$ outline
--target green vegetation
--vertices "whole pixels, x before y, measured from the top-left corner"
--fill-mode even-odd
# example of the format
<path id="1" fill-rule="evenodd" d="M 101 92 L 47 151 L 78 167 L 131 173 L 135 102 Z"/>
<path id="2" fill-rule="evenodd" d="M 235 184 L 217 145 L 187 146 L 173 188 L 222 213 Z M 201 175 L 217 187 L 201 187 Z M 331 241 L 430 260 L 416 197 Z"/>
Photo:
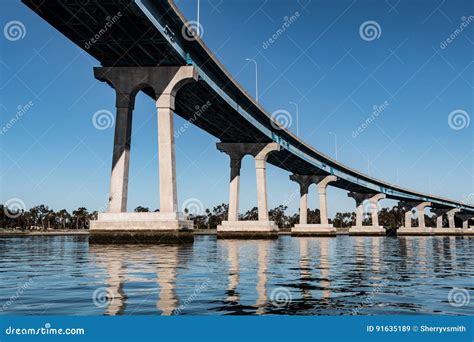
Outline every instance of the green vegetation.
<path id="1" fill-rule="evenodd" d="M 86 208 L 81 207 L 75 210 L 70 213 L 65 209 L 57 211 L 51 210 L 47 206 L 43 205 L 36 206 L 28 210 L 20 210 L 14 211 L 0 204 L 0 227 L 5 228 L 14 229 L 14 228 L 39 230 L 48 229 L 89 229 L 89 221 L 97 218 L 97 211 L 89 213 Z M 206 209 L 202 214 L 194 214 L 185 209 L 185 213 L 189 219 L 194 221 L 195 228 L 200 229 L 215 229 L 222 221 L 226 219 L 228 211 L 228 205 L 223 203 L 210 209 Z M 379 220 L 380 224 L 387 228 L 396 228 L 402 226 L 404 214 L 399 206 L 395 206 L 391 208 L 382 208 L 379 212 Z M 270 219 L 276 223 L 280 228 L 286 229 L 290 228 L 299 222 L 299 214 L 287 215 L 285 213 L 288 207 L 281 205 L 270 210 L 269 213 Z M 346 228 L 355 224 L 355 212 L 350 212 L 338 213 L 329 221 L 336 227 Z M 258 209 L 255 207 L 240 215 L 240 220 L 258 220 Z M 316 224 L 320 223 L 320 218 L 319 209 L 312 210 L 308 208 L 308 224 Z M 426 226 L 435 226 L 435 218 L 425 215 Z M 136 212 L 150 212 L 150 208 L 139 206 L 133 210 Z M 370 215 L 366 214 L 364 218 L 364 224 L 370 224 Z M 417 221 L 415 218 L 412 222 L 413 227 L 417 225 Z"/>

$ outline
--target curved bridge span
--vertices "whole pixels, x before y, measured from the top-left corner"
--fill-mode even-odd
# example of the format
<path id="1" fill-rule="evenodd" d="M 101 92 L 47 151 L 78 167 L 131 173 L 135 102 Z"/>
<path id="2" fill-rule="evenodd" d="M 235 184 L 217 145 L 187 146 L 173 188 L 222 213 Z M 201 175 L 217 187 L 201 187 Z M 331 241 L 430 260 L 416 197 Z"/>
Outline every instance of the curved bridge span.
<path id="1" fill-rule="evenodd" d="M 334 160 L 307 144 L 275 121 L 231 76 L 199 37 L 186 37 L 186 20 L 174 3 L 166 0 L 141 0 L 99 1 L 21 0 L 29 7 L 72 41 L 98 60 L 103 67 L 95 69 L 95 77 L 110 84 L 117 92 L 117 114 L 109 213 L 120 213 L 126 211 L 127 180 L 130 137 L 127 136 L 135 94 L 142 90 L 157 101 L 160 142 L 160 204 L 162 213 L 178 214 L 171 219 L 185 222 L 177 210 L 174 150 L 172 116 L 174 112 L 219 139 L 218 149 L 230 155 L 231 167 L 229 222 L 238 230 L 248 230 L 238 223 L 238 205 L 240 160 L 244 154 L 255 156 L 259 205 L 259 221 L 268 222 L 268 214 L 266 204 L 265 161 L 292 173 L 291 179 L 300 185 L 300 208 L 305 210 L 308 185 L 318 183 L 321 205 L 321 226 L 313 229 L 328 229 L 325 188 L 329 185 L 347 190 L 356 201 L 357 223 L 355 228 L 362 226 L 363 202 L 368 200 L 371 205 L 373 227 L 378 227 L 377 203 L 382 197 L 403 202 L 408 221 L 403 228 L 411 228 L 410 214 L 413 208 L 423 213 L 425 207 L 432 207 L 439 217 L 438 228 L 443 228 L 442 217 L 447 215 L 449 228 L 454 228 L 454 214 L 462 218 L 464 228 L 469 228 L 469 221 L 474 215 L 474 206 L 458 201 L 403 188 L 366 175 Z M 303 214 L 299 222 L 303 233 L 309 231 Z M 419 215 L 419 226 L 424 229 L 424 214 Z M 161 146 L 172 145 L 166 155 Z M 104 221 L 114 221 L 116 218 L 103 216 Z"/>

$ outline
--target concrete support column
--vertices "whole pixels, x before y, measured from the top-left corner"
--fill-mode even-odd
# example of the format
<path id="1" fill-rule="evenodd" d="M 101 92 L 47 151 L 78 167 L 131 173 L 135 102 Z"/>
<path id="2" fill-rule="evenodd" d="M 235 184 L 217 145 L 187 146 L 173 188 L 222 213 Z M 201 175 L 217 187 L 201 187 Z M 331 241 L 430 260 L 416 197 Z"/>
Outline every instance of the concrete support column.
<path id="1" fill-rule="evenodd" d="M 456 208 L 455 208 L 450 210 L 446 213 L 448 218 L 448 227 L 451 228 L 456 228 L 455 225 L 455 214 L 459 212 L 461 210 Z"/>
<path id="2" fill-rule="evenodd" d="M 269 143 L 259 152 L 254 157 L 255 161 L 256 175 L 257 196 L 258 212 L 258 221 L 269 221 L 268 210 L 267 198 L 266 177 L 266 161 L 268 157 L 269 153 L 280 150 L 280 146 L 275 143 Z"/>
<path id="3" fill-rule="evenodd" d="M 223 222 L 217 228 L 219 238 L 236 238 L 240 237 L 245 238 L 249 237 L 256 238 L 277 237 L 277 228 L 274 223 L 269 220 L 267 200 L 266 177 L 266 161 L 269 153 L 280 150 L 280 146 L 275 143 L 233 143 L 223 142 L 217 144 L 217 148 L 221 151 L 229 155 L 231 161 L 230 165 L 231 171 L 229 190 L 229 211 L 228 220 Z M 255 161 L 256 177 L 258 212 L 258 221 L 238 221 L 238 209 L 239 191 L 241 160 L 247 154 L 253 155 Z"/>
<path id="4" fill-rule="evenodd" d="M 378 201 L 387 197 L 386 196 L 385 194 L 377 194 L 370 199 L 371 208 L 372 226 L 378 227 L 379 226 L 378 213 Z"/>
<path id="5" fill-rule="evenodd" d="M 364 200 L 356 200 L 356 226 L 363 226 L 363 221 L 364 209 L 363 204 Z"/>
<path id="6" fill-rule="evenodd" d="M 325 225 L 329 224 L 328 216 L 327 201 L 327 187 L 330 182 L 334 182 L 337 181 L 337 177 L 330 175 L 332 176 L 318 177 L 318 188 L 320 207 L 320 218 L 321 224 Z"/>
<path id="7" fill-rule="evenodd" d="M 454 218 L 456 213 L 460 212 L 460 209 L 456 208 L 440 208 L 442 209 L 437 208 L 439 209 L 435 209 L 431 210 L 436 214 L 436 225 L 437 229 L 443 229 L 443 216 L 447 214 L 448 222 L 448 229 L 452 229 L 456 228 L 455 226 L 455 222 Z"/>
<path id="8" fill-rule="evenodd" d="M 405 211 L 404 218 L 404 227 L 407 228 L 411 228 L 412 226 L 412 209 L 408 209 L 410 210 Z"/>
<path id="9" fill-rule="evenodd" d="M 239 205 L 240 179 L 241 158 L 231 157 L 230 164 L 231 171 L 230 174 L 229 198 L 228 221 L 238 221 L 238 217 L 239 213 L 238 211 Z"/>
<path id="10" fill-rule="evenodd" d="M 178 210 L 176 172 L 176 164 L 173 120 L 175 105 L 175 98 L 179 90 L 186 84 L 198 80 L 197 70 L 192 66 L 158 66 L 156 67 L 108 67 L 94 68 L 94 74 L 97 79 L 105 82 L 113 87 L 117 95 L 117 114 L 114 145 L 109 208 L 107 213 L 99 213 L 97 220 L 91 221 L 90 230 L 90 241 L 100 243 L 109 241 L 114 242 L 150 243 L 157 242 L 193 241 L 193 221 L 185 220 Z M 160 212 L 140 213 L 126 213 L 131 132 L 132 113 L 134 100 L 137 93 L 143 90 L 155 97 L 158 121 L 159 168 L 160 200 Z"/>
<path id="11" fill-rule="evenodd" d="M 372 193 L 358 193 L 352 192 L 347 195 L 353 198 L 356 202 L 356 225 L 351 227 L 349 230 L 349 235 L 385 235 L 385 229 L 379 226 L 378 215 L 378 201 L 381 199 L 386 198 L 386 195 L 381 193 L 376 194 Z M 363 222 L 364 206 L 363 204 L 365 200 L 369 201 L 372 220 L 371 226 L 363 226 Z"/>
<path id="12" fill-rule="evenodd" d="M 116 114 L 112 166 L 108 207 L 108 212 L 114 213 L 127 212 L 128 183 L 130 157 L 131 137 L 132 115 L 134 104 L 134 98 L 129 94 L 125 93 L 116 93 Z"/>
<path id="13" fill-rule="evenodd" d="M 355 209 L 356 217 L 356 227 L 361 227 L 363 226 L 364 206 L 364 200 L 368 200 L 374 196 L 374 194 L 368 193 L 359 193 L 351 192 L 347 195 L 352 198 L 356 201 L 356 211 Z"/>
<path id="14" fill-rule="evenodd" d="M 176 176 L 176 160 L 175 151 L 173 109 L 170 103 L 161 103 L 159 108 L 157 103 L 158 125 L 159 167 L 160 207 L 160 212 L 167 213 L 177 212 L 178 210 Z"/>
<path id="15" fill-rule="evenodd" d="M 307 200 L 309 187 L 313 181 L 313 175 L 300 175 L 294 174 L 290 176 L 290 180 L 294 181 L 298 183 L 300 188 L 300 199 L 299 220 L 299 224 L 307 224 L 307 208 L 308 210 Z"/>
<path id="16" fill-rule="evenodd" d="M 266 163 L 264 159 L 260 158 L 255 158 L 256 178 L 257 195 L 258 217 L 258 221 L 267 221 L 268 219 L 267 191 L 266 186 Z"/>
<path id="17" fill-rule="evenodd" d="M 425 211 L 424 213 L 425 208 L 432 205 L 432 203 L 430 202 L 422 202 L 416 206 L 418 218 L 418 227 L 420 228 L 424 228 L 426 227 L 425 222 Z"/>
<path id="18" fill-rule="evenodd" d="M 441 214 L 436 217 L 436 228 L 443 228 L 443 214 Z"/>
<path id="19" fill-rule="evenodd" d="M 464 214 L 466 213 L 458 215 L 459 217 L 462 221 L 462 228 L 465 229 L 469 229 L 469 220 L 474 218 L 474 215 L 470 214 Z"/>

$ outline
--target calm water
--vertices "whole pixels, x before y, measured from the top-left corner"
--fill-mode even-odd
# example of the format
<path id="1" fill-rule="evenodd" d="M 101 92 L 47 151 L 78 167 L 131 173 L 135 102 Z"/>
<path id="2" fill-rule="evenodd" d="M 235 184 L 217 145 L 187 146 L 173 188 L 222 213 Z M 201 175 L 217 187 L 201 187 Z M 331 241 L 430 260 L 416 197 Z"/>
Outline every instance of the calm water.
<path id="1" fill-rule="evenodd" d="M 52 237 L 0 238 L 0 304 L 3 308 L 3 314 L 76 315 L 138 315 L 176 314 L 191 315 L 260 314 L 335 315 L 346 314 L 472 314 L 474 310 L 474 238 L 424 237 L 400 238 L 340 236 L 336 238 L 293 238 L 283 235 L 276 241 L 218 240 L 212 236 L 198 236 L 193 244 L 183 246 L 115 245 L 107 246 L 89 245 L 87 237 L 58 236 Z M 447 300 L 453 287 L 463 289 L 452 292 L 454 303 L 465 304 L 455 307 Z M 467 302 L 466 294 L 470 294 L 471 300 Z"/>

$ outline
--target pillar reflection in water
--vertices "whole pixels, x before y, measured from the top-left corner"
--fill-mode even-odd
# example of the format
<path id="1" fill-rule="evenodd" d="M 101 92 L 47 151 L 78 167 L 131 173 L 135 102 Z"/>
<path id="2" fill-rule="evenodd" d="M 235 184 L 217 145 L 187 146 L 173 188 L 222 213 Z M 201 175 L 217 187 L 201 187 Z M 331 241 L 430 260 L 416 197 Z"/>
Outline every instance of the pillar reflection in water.
<path id="1" fill-rule="evenodd" d="M 371 236 L 372 250 L 372 269 L 373 271 L 378 273 L 380 270 L 380 244 L 381 238 L 376 236 L 372 237 Z"/>
<path id="2" fill-rule="evenodd" d="M 159 287 L 159 297 L 157 303 L 157 308 L 161 311 L 162 315 L 172 315 L 176 309 L 178 304 L 178 300 L 176 294 L 176 283 L 178 260 L 178 246 L 173 246 L 160 246 L 161 250 L 157 273 L 157 280 Z"/>
<path id="3" fill-rule="evenodd" d="M 329 248 L 330 238 L 319 238 L 320 248 L 320 263 L 319 265 L 321 277 L 320 286 L 322 289 L 322 299 L 326 299 L 330 298 L 331 294 L 330 287 L 330 271 L 329 252 Z"/>
<path id="4" fill-rule="evenodd" d="M 308 300 L 312 298 L 311 292 L 308 284 L 311 280 L 311 271 L 309 251 L 309 243 L 308 238 L 299 238 L 300 260 L 300 273 L 302 285 L 302 295 L 303 299 Z"/>
<path id="5" fill-rule="evenodd" d="M 239 268 L 240 264 L 239 255 L 239 249 L 240 245 L 237 240 L 221 240 L 220 243 L 227 249 L 228 269 L 229 274 L 228 277 L 228 284 L 226 292 L 227 294 L 227 300 L 233 302 L 237 302 L 239 299 L 239 295 L 237 291 L 237 287 L 239 283 Z"/>
<path id="6" fill-rule="evenodd" d="M 169 315 L 173 314 L 177 307 L 178 301 L 176 294 L 176 283 L 178 260 L 178 252 L 179 246 L 161 246 L 145 247 L 137 245 L 106 246 L 102 245 L 90 245 L 89 250 L 96 263 L 105 269 L 106 274 L 106 278 L 105 282 L 107 294 L 111 297 L 104 306 L 107 315 L 119 315 L 124 313 L 126 306 L 126 301 L 127 297 L 124 292 L 124 284 L 128 283 L 147 282 L 157 282 L 158 286 L 158 298 L 156 306 L 162 315 Z M 125 264 L 128 262 L 139 266 L 134 266 L 139 269 L 141 273 L 149 273 L 151 277 L 134 277 L 127 275 Z M 152 267 L 153 263 L 157 267 Z M 156 277 L 152 275 L 156 272 Z"/>
<path id="7" fill-rule="evenodd" d="M 267 291 L 267 284 L 268 254 L 270 241 L 266 240 L 259 240 L 257 243 L 258 260 L 257 277 L 257 286 L 256 284 L 257 296 L 256 305 L 257 309 L 256 313 L 260 315 L 265 313 L 265 308 L 268 300 Z"/>
<path id="8" fill-rule="evenodd" d="M 126 274 L 125 265 L 125 259 L 121 250 L 116 248 L 104 249 L 103 246 L 95 245 L 89 245 L 89 251 L 92 258 L 99 267 L 104 267 L 106 274 L 105 285 L 104 289 L 99 288 L 93 293 L 94 298 L 93 299 L 97 306 L 105 309 L 104 315 L 121 315 L 124 313 L 126 306 L 126 296 L 124 290 L 124 286 Z"/>

